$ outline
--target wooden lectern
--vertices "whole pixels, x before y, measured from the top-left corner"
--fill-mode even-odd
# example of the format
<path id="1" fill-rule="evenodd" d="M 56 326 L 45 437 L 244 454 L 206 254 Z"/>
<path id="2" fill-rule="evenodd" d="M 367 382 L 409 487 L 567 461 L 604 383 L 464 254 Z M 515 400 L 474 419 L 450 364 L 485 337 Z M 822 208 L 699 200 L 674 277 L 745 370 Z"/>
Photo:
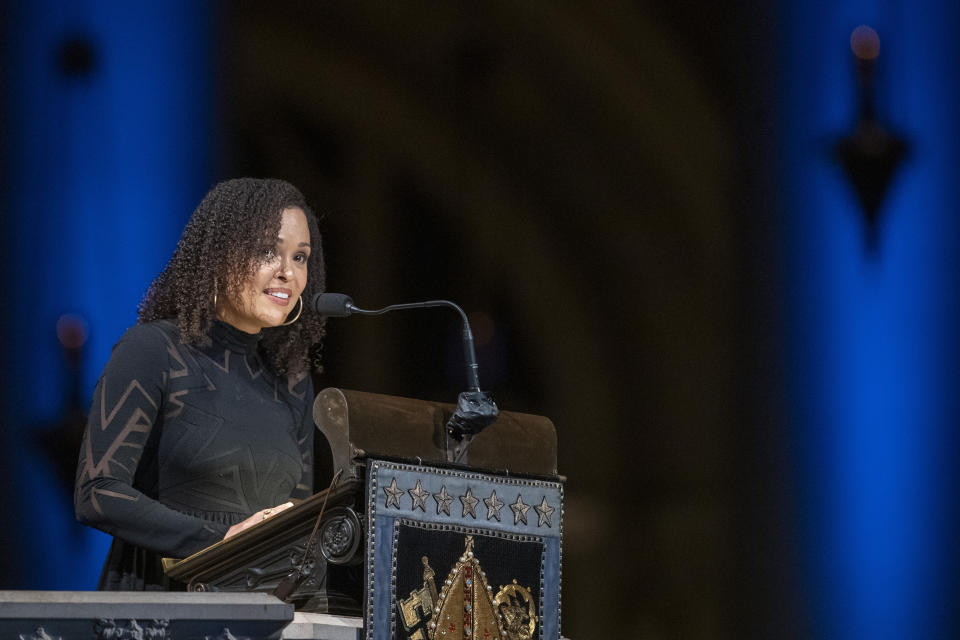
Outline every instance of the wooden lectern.
<path id="1" fill-rule="evenodd" d="M 557 539 L 543 547 L 556 556 L 556 580 L 559 584 L 559 544 L 562 510 L 562 488 L 556 466 L 557 439 L 553 423 L 545 417 L 502 411 L 494 422 L 473 439 L 468 450 L 469 465 L 449 465 L 445 427 L 455 405 L 330 388 L 321 391 L 315 399 L 313 414 L 319 433 L 316 439 L 317 486 L 325 486 L 335 471 L 343 470 L 338 484 L 329 492 L 323 491 L 247 530 L 183 560 L 165 563 L 168 576 L 186 583 L 189 591 L 272 591 L 293 570 L 300 568 L 300 580 L 288 599 L 299 611 L 367 616 L 367 638 L 396 636 L 389 622 L 378 623 L 380 630 L 374 635 L 374 607 L 389 607 L 386 620 L 394 620 L 402 599 L 409 605 L 410 625 L 396 622 L 402 637 L 432 639 L 428 626 L 432 613 L 422 603 L 449 597 L 435 588 L 410 592 L 411 601 L 407 593 L 383 594 L 391 582 L 396 588 L 397 576 L 378 582 L 377 605 L 371 600 L 375 590 L 373 571 L 385 561 L 374 559 L 374 519 L 379 517 L 380 538 L 392 536 L 393 549 L 420 531 L 430 535 L 462 535 L 452 544 L 472 549 L 480 525 L 495 527 L 490 539 L 499 544 L 504 541 Z M 547 596 L 556 599 L 556 611 L 538 612 L 541 625 L 549 614 L 559 618 L 559 592 L 539 584 L 533 589 L 540 602 Z M 418 557 L 409 573 L 425 585 L 435 569 L 425 574 Z M 488 606 L 505 630 L 506 620 L 500 613 L 491 585 Z M 423 554 L 423 565 L 451 563 L 439 550 L 433 559 Z M 306 547 L 325 499 L 326 503 L 314 542 Z M 471 623 L 459 622 L 461 631 L 453 637 L 471 637 Z M 477 547 L 492 556 L 499 547 L 483 547 L 481 539 Z M 428 491 L 428 477 L 438 485 Z M 392 558 L 392 571 L 397 572 L 397 557 Z M 523 620 L 538 619 L 532 611 Z M 544 582 L 542 560 L 539 582 Z"/>

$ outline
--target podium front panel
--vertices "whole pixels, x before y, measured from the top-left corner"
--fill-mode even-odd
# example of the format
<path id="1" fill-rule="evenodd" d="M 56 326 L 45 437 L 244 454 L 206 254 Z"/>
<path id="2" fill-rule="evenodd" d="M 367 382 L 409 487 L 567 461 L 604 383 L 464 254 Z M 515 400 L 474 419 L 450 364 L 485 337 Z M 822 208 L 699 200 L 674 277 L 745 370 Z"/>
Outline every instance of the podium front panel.
<path id="1" fill-rule="evenodd" d="M 367 459 L 367 483 L 366 632 L 367 640 L 405 639 L 414 640 L 445 640 L 506 638 L 510 640 L 557 639 L 560 633 L 560 577 L 562 553 L 563 488 L 561 482 L 379 460 Z"/>

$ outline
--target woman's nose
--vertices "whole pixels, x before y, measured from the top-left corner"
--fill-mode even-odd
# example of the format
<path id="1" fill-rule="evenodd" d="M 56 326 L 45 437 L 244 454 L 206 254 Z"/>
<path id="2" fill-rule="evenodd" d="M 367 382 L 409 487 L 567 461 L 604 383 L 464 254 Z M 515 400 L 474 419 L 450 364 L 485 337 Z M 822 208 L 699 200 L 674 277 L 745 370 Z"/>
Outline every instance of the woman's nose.
<path id="1" fill-rule="evenodd" d="M 292 275 L 292 266 L 291 261 L 287 258 L 281 256 L 277 272 L 277 277 L 285 280 Z"/>

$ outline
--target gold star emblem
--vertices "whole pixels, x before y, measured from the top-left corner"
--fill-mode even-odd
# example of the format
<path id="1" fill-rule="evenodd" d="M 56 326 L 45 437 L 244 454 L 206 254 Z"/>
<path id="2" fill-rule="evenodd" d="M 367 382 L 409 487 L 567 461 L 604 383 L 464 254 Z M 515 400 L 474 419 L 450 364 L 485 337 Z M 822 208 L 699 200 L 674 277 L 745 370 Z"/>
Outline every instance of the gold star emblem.
<path id="1" fill-rule="evenodd" d="M 539 506 L 536 506 L 535 509 L 538 515 L 538 527 L 542 527 L 545 522 L 548 527 L 552 527 L 551 517 L 555 510 L 555 508 L 551 507 L 547 502 L 545 496 L 544 496 Z"/>
<path id="2" fill-rule="evenodd" d="M 422 488 L 420 479 L 418 479 L 414 489 L 408 490 L 413 500 L 413 505 L 412 509 L 420 508 L 421 510 L 425 512 L 425 500 L 430 494 Z"/>
<path id="3" fill-rule="evenodd" d="M 484 502 L 487 508 L 487 521 L 495 517 L 499 522 L 501 519 L 500 510 L 504 504 L 497 496 L 495 490 L 494 490 L 489 498 L 485 498 Z"/>
<path id="4" fill-rule="evenodd" d="M 437 503 L 437 516 L 442 512 L 449 516 L 450 515 L 450 505 L 453 500 L 453 496 L 448 493 L 444 484 L 441 489 L 441 492 L 432 495 Z"/>
<path id="5" fill-rule="evenodd" d="M 480 500 L 474 497 L 470 488 L 468 488 L 465 495 L 459 497 L 462 504 L 462 517 L 466 517 L 468 514 L 476 520 L 476 514 L 475 509 Z"/>
<path id="6" fill-rule="evenodd" d="M 514 523 L 515 525 L 522 521 L 526 526 L 527 522 L 527 518 L 526 514 L 530 507 L 531 506 L 523 503 L 522 496 L 518 493 L 517 501 L 510 506 L 514 513 Z"/>
<path id="7" fill-rule="evenodd" d="M 394 476 L 390 486 L 383 488 L 387 496 L 385 507 L 388 508 L 392 505 L 395 505 L 397 509 L 401 508 L 400 499 L 404 492 L 398 488 L 396 479 Z"/>

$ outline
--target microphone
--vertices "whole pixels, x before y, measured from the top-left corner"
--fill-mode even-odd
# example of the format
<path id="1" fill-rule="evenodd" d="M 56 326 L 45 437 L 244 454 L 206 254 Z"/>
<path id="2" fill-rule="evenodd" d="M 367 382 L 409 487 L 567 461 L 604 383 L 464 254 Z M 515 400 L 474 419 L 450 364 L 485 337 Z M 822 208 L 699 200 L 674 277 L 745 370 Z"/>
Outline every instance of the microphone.
<path id="1" fill-rule="evenodd" d="M 323 293 L 314 295 L 312 306 L 315 311 L 327 317 L 345 317 L 351 315 L 355 307 L 351 298 L 345 294 L 333 293 Z"/>
<path id="2" fill-rule="evenodd" d="M 449 437 L 458 442 L 466 436 L 468 440 L 481 431 L 495 420 L 498 414 L 498 408 L 489 394 L 481 391 L 478 376 L 478 366 L 475 353 L 473 336 L 467 316 L 461 307 L 448 300 L 433 300 L 413 303 L 395 304 L 373 310 L 362 309 L 354 305 L 352 298 L 344 294 L 336 293 L 323 293 L 314 295 L 311 307 L 317 312 L 327 317 L 346 317 L 356 313 L 362 315 L 379 315 L 395 310 L 446 306 L 455 309 L 461 317 L 463 325 L 463 348 L 467 369 L 468 391 L 459 395 L 456 410 L 447 423 L 447 432 Z M 451 461 L 459 461 L 466 452 L 466 445 L 462 449 L 456 446 L 456 455 L 448 450 L 448 456 L 453 455 Z"/>

